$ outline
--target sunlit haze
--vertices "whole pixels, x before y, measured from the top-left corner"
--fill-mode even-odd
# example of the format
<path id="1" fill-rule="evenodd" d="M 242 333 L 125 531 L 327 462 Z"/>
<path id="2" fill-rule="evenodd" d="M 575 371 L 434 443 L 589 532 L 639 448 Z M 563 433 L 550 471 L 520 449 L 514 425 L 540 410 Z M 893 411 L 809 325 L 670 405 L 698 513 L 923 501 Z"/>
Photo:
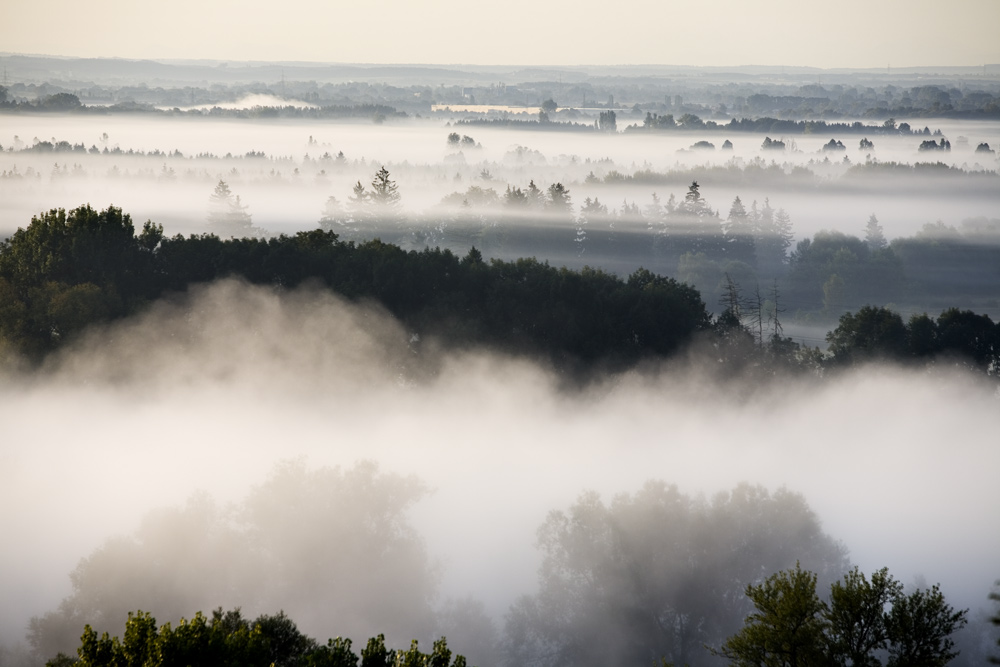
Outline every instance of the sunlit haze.
<path id="1" fill-rule="evenodd" d="M 932 0 L 871 2 L 805 3 L 795 0 L 725 1 L 708 3 L 635 1 L 610 5 L 604 2 L 544 3 L 514 0 L 500 4 L 451 0 L 427 3 L 394 0 L 373 4 L 295 0 L 291 2 L 197 2 L 190 0 L 162 3 L 97 0 L 84 3 L 61 0 L 13 0 L 0 7 L 0 50 L 17 53 L 144 59 L 185 58 L 236 61 L 292 61 L 520 65 L 657 64 L 711 66 L 753 65 L 870 68 L 921 66 L 976 66 L 1000 62 L 995 29 L 1000 21 L 1000 5 L 993 0 L 957 0 L 944 5 Z"/>

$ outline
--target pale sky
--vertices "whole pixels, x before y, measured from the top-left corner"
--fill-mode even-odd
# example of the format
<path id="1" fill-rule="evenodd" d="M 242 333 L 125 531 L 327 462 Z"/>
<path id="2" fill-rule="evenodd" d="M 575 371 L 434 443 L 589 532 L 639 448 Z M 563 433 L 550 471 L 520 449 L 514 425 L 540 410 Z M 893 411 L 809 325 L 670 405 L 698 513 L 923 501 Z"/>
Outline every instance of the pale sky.
<path id="1" fill-rule="evenodd" d="M 669 65 L 800 65 L 835 68 L 977 65 L 1000 62 L 1000 0 L 844 0 L 820 3 L 813 0 L 627 0 L 620 2 L 581 0 L 573 3 L 531 0 L 484 2 L 480 0 L 379 0 L 375 2 L 324 0 L 4 0 L 0 2 L 0 52 L 137 59 L 197 58 L 230 60 L 456 64 L 569 65 L 664 64 Z"/>

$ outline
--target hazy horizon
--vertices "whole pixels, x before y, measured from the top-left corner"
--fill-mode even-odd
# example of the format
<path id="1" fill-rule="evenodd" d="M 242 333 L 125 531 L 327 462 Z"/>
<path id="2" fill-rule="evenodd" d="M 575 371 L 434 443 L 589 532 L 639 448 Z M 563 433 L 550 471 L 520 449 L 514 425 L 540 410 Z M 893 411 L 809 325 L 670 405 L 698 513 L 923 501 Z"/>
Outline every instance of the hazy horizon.
<path id="1" fill-rule="evenodd" d="M 61 0 L 14 0 L 0 9 L 0 40 L 10 52 L 68 56 L 149 59 L 190 58 L 232 60 L 450 64 L 570 65 L 584 63 L 657 63 L 677 65 L 728 66 L 739 64 L 863 68 L 929 66 L 976 66 L 1000 62 L 994 31 L 1000 19 L 1000 5 L 990 0 L 957 0 L 949 4 L 948 29 L 939 30 L 941 4 L 931 1 L 873 4 L 856 0 L 807 8 L 790 0 L 713 3 L 710 15 L 699 6 L 633 2 L 610 11 L 596 3 L 576 3 L 572 8 L 513 0 L 489 18 L 488 32 L 463 2 L 447 0 L 429 6 L 392 0 L 375 9 L 365 5 L 326 5 L 306 0 L 278 4 L 258 2 L 241 3 L 238 15 L 230 5 L 184 0 L 166 5 L 137 5 L 119 0 L 97 0 L 82 5 Z M 94 38 L 106 31 L 115 35 L 115 40 Z M 924 24 L 936 26 L 932 33 L 922 34 Z"/>

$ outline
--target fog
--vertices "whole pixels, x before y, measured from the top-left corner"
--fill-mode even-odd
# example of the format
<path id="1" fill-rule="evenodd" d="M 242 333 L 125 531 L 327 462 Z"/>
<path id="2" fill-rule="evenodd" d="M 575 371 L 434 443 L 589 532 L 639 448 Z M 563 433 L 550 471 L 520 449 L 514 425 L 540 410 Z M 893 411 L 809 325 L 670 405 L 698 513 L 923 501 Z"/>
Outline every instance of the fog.
<path id="1" fill-rule="evenodd" d="M 766 385 L 719 375 L 717 362 L 698 345 L 673 359 L 576 386 L 546 366 L 480 349 L 452 350 L 407 330 L 374 303 L 348 303 L 315 286 L 287 292 L 222 280 L 152 304 L 143 314 L 90 332 L 29 373 L 0 367 L 0 504 L 0 647 L 23 641 L 30 619 L 55 611 L 82 587 L 141 600 L 163 622 L 220 606 L 241 606 L 250 614 L 284 611 L 318 640 L 348 632 L 358 641 L 382 631 L 397 645 L 479 619 L 478 602 L 500 632 L 511 604 L 539 589 L 537 531 L 553 510 L 567 510 L 588 490 L 608 502 L 658 479 L 705 503 L 744 482 L 801 494 L 827 533 L 868 574 L 884 566 L 906 584 L 939 582 L 955 607 L 984 607 L 996 570 L 1000 408 L 996 383 L 941 362 L 922 371 L 870 365 L 822 379 L 778 379 Z M 694 180 L 709 206 L 725 218 L 735 197 L 786 211 L 796 240 L 830 229 L 861 237 L 873 212 L 888 238 L 915 236 L 926 223 L 984 219 L 983 238 L 1000 208 L 997 153 L 974 152 L 981 142 L 1000 149 L 1000 122 L 909 120 L 950 140 L 951 151 L 918 151 L 925 136 L 867 136 L 876 146 L 861 151 L 859 134 L 787 136 L 716 131 L 624 132 L 545 131 L 464 124 L 458 111 L 450 117 L 315 121 L 122 114 L 104 116 L 15 113 L 0 115 L 0 239 L 51 208 L 120 206 L 139 224 L 150 218 L 170 235 L 218 231 L 209 224 L 210 195 L 224 180 L 259 227 L 274 235 L 316 228 L 331 195 L 346 207 L 355 182 L 368 186 L 379 167 L 387 167 L 401 194 L 398 242 L 409 250 L 437 244 L 463 254 L 475 242 L 489 259 L 535 255 L 557 266 L 595 266 L 624 275 L 641 265 L 665 274 L 667 250 L 656 254 L 644 210 L 656 198 L 682 200 Z M 528 185 L 568 187 L 572 211 L 506 208 L 504 193 Z M 838 312 L 824 301 L 783 304 L 808 314 L 785 324 L 785 333 L 814 346 Z M 607 254 L 581 251 L 579 215 L 586 199 L 596 199 L 617 212 L 615 236 L 592 223 L 589 248 L 616 248 Z M 972 276 L 988 286 L 950 305 L 996 310 L 986 277 Z M 394 513 L 392 550 L 378 551 L 370 539 Z M 644 119 L 620 109 L 618 130 Z M 761 148 L 767 136 L 787 142 L 783 152 Z M 427 611 L 421 624 L 398 613 L 402 608 Z M 336 603 L 317 604 L 318 590 L 336 590 Z M 943 298 L 964 297 L 964 274 Z M 232 106 L 276 104 L 263 94 Z M 908 293 L 899 310 L 927 308 Z M 823 150 L 831 138 L 843 141 L 844 150 Z M 502 228 L 523 232 L 499 243 Z M 190 566 L 170 572 L 171 557 Z"/>
<path id="2" fill-rule="evenodd" d="M 0 552 L 0 642 L 17 642 L 31 617 L 53 610 L 71 592 L 69 572 L 113 536 L 133 535 L 151 510 L 182 507 L 195 492 L 206 492 L 219 506 L 242 501 L 289 459 L 308 470 L 373 461 L 384 474 L 415 475 L 429 490 L 406 513 L 440 573 L 437 601 L 472 595 L 498 621 L 516 597 L 536 590 L 535 532 L 550 510 L 568 508 L 583 490 L 595 490 L 605 498 L 637 491 L 649 478 L 674 483 L 686 494 L 710 496 L 744 482 L 801 492 L 829 534 L 848 546 L 850 559 L 868 573 L 885 566 L 902 582 L 938 582 L 955 607 L 985 607 L 1000 547 L 997 530 L 1000 406 L 995 384 L 942 367 L 933 373 L 869 367 L 820 383 L 787 380 L 764 386 L 712 380 L 711 364 L 694 353 L 659 367 L 606 378 L 581 390 L 567 390 L 545 367 L 480 351 L 455 353 L 424 340 L 417 355 L 408 332 L 374 305 L 348 305 L 329 293 L 307 289 L 285 294 L 228 280 L 157 305 L 144 315 L 92 333 L 29 378 L 9 372 L 1 384 L 0 527 L 5 547 Z M 344 632 L 308 616 L 289 593 L 284 608 L 302 629 L 322 640 Z M 255 590 L 239 590 L 229 602 L 253 609 Z"/>
<path id="3" fill-rule="evenodd" d="M 437 207 L 445 197 L 472 187 L 492 188 L 502 196 L 507 186 L 525 188 L 531 180 L 543 190 L 557 181 L 568 187 L 576 211 L 588 196 L 616 209 L 626 202 L 644 207 L 656 193 L 665 203 L 671 194 L 681 201 L 691 180 L 699 180 L 705 200 L 724 217 L 735 195 L 748 204 L 766 199 L 789 213 L 798 239 L 828 228 L 861 235 L 868 215 L 877 214 L 888 238 L 913 234 L 924 224 L 940 220 L 953 226 L 965 218 L 994 215 L 1000 207 L 996 154 L 974 152 L 979 143 L 1000 147 L 1000 123 L 927 120 L 952 142 L 952 151 L 918 151 L 922 136 L 871 136 L 875 150 L 859 150 L 861 135 L 772 137 L 786 141 L 786 151 L 761 150 L 765 134 L 685 131 L 619 134 L 532 131 L 452 124 L 442 119 L 392 120 L 384 124 L 359 121 L 228 120 L 211 118 L 108 116 L 5 115 L 0 123 L 0 200 L 0 233 L 7 235 L 40 211 L 83 204 L 122 206 L 138 220 L 152 219 L 165 225 L 168 234 L 204 232 L 208 197 L 219 180 L 225 180 L 253 215 L 254 223 L 275 234 L 314 228 L 330 195 L 344 203 L 355 183 L 369 184 L 375 171 L 386 165 L 399 187 L 405 212 L 410 218 L 439 215 Z M 872 161 L 903 164 L 940 163 L 955 169 L 902 174 L 848 173 L 849 166 Z M 122 151 L 109 154 L 29 150 L 38 141 Z M 471 137 L 476 146 L 449 147 L 446 138 L 452 132 Z M 823 145 L 832 139 L 842 140 L 845 150 L 824 152 Z M 696 141 L 711 141 L 715 149 L 691 150 Z M 643 121 L 622 116 L 619 127 Z M 721 149 L 727 139 L 734 147 Z"/>

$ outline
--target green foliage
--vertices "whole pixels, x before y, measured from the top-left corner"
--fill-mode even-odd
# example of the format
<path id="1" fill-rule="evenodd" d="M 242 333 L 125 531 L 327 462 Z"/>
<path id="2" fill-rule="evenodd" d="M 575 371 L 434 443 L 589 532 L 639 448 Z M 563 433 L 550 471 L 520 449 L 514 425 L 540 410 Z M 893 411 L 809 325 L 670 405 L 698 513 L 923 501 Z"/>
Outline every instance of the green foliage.
<path id="1" fill-rule="evenodd" d="M 886 568 L 874 572 L 870 580 L 856 567 L 841 580 L 831 585 L 830 605 L 827 617 L 829 625 L 829 646 L 831 654 L 840 657 L 838 664 L 853 667 L 876 667 L 880 664 L 874 654 L 885 648 L 888 638 L 885 621 L 885 607 L 902 594 L 902 585 L 895 581 Z"/>
<path id="2" fill-rule="evenodd" d="M 835 361 L 842 363 L 864 359 L 882 359 L 902 356 L 906 350 L 907 332 L 902 319 L 898 314 L 888 309 L 869 306 L 865 306 L 856 313 L 847 313 L 841 316 L 838 327 L 826 336 L 830 351 Z"/>
<path id="3" fill-rule="evenodd" d="M 352 640 L 340 638 L 331 639 L 322 647 L 298 631 L 294 623 L 282 614 L 260 617 L 252 622 L 243 619 L 238 609 L 223 613 L 219 608 L 209 620 L 199 611 L 191 620 L 181 619 L 175 628 L 168 623 L 158 628 L 154 617 L 144 612 L 129 613 L 123 638 L 111 637 L 106 632 L 100 636 L 88 625 L 84 628 L 76 662 L 62 654 L 47 663 L 56 667 L 74 664 L 84 667 L 357 667 L 359 658 L 351 649 Z M 466 659 L 460 655 L 453 657 L 444 637 L 434 642 L 432 653 L 422 653 L 414 639 L 408 651 L 388 650 L 381 634 L 369 640 L 361 655 L 361 667 L 466 667 Z"/>
<path id="4" fill-rule="evenodd" d="M 747 619 L 744 628 L 725 642 L 719 654 L 729 659 L 736 667 L 804 667 L 820 664 L 824 653 L 824 636 L 827 626 L 824 615 L 828 608 L 818 597 L 816 591 L 816 575 L 801 569 L 798 564 L 793 570 L 786 570 L 773 575 L 760 585 L 748 585 L 746 594 L 754 604 L 755 610 Z"/>
<path id="5" fill-rule="evenodd" d="M 847 313 L 841 317 L 838 327 L 827 335 L 832 365 L 850 364 L 876 359 L 892 359 L 896 360 L 950 358 L 974 370 L 995 376 L 1000 372 L 1000 323 L 995 323 L 987 316 L 952 308 L 945 311 L 935 320 L 924 314 L 912 316 L 906 325 L 898 314 L 888 309 L 865 306 L 856 313 Z"/>
<path id="6" fill-rule="evenodd" d="M 797 667 L 820 666 L 880 667 L 880 655 L 887 655 L 886 667 L 942 667 L 958 655 L 950 635 L 965 626 L 967 611 L 955 611 L 945 600 L 938 586 L 905 594 L 902 586 L 883 569 L 875 573 L 870 581 L 856 568 L 832 585 L 829 605 L 816 594 L 816 575 L 797 567 L 777 573 L 762 584 L 748 586 L 747 595 L 753 602 L 756 611 L 747 617 L 744 627 L 713 653 L 727 658 L 737 667 Z"/>
<path id="7" fill-rule="evenodd" d="M 129 217 L 114 207 L 98 213 L 87 206 L 71 211 L 55 210 L 35 218 L 0 246 L 0 331 L 5 346 L 37 360 L 89 325 L 130 314 L 168 290 L 184 291 L 191 284 L 236 275 L 255 283 L 292 287 L 314 278 L 349 298 L 378 300 L 413 331 L 438 335 L 457 343 L 477 342 L 523 353 L 544 355 L 563 365 L 607 359 L 629 364 L 645 356 L 669 354 L 686 342 L 709 319 L 696 291 L 669 279 L 626 282 L 602 271 L 557 269 L 534 260 L 462 262 L 448 250 L 406 251 L 378 240 L 358 244 L 341 241 L 334 232 L 319 230 L 272 238 L 235 238 L 224 240 L 210 234 L 163 238 L 161 227 L 148 222 L 137 236 Z M 570 212 L 569 192 L 556 183 L 550 188 L 551 206 Z M 375 191 L 391 210 L 395 190 L 386 171 L 384 184 L 376 176 Z M 544 198 L 533 182 L 524 194 L 527 200 Z M 220 202 L 229 201 L 228 186 L 220 182 Z"/>
<path id="8" fill-rule="evenodd" d="M 914 591 L 908 595 L 897 595 L 885 621 L 889 647 L 888 667 L 942 667 L 958 655 L 951 636 L 957 630 L 965 626 L 967 622 L 967 610 L 955 611 L 946 601 L 938 586 L 934 585 L 931 589 Z"/>

